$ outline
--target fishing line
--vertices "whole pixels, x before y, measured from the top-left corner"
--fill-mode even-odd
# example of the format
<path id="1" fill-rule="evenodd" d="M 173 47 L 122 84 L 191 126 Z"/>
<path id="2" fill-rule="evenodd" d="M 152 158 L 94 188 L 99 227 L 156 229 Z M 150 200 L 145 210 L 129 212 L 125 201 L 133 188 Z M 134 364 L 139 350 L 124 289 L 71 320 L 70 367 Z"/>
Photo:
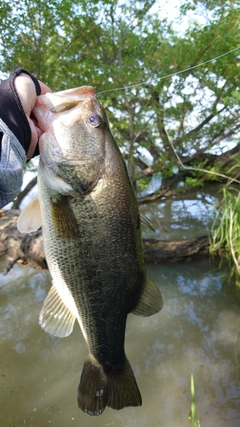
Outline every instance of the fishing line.
<path id="1" fill-rule="evenodd" d="M 169 143 L 171 146 L 175 156 L 180 166 L 185 170 L 189 170 L 201 172 L 219 176 L 220 177 L 230 180 L 231 182 L 235 182 L 239 184 L 240 184 L 240 181 L 238 180 L 223 174 L 212 171 L 211 171 L 204 169 L 197 168 L 185 166 L 182 162 L 176 151 L 172 142 L 168 134 L 167 132 L 167 134 Z M 196 65 L 187 68 L 164 76 L 159 78 L 159 81 L 185 72 L 196 68 L 206 64 L 214 61 L 240 49 L 240 46 L 237 47 L 213 58 Z M 141 86 L 145 84 L 150 80 L 148 78 L 147 80 L 141 83 L 128 86 L 119 88 L 111 89 L 100 92 L 99 92 L 95 95 L 98 95 L 109 92 L 129 89 Z"/>
<path id="2" fill-rule="evenodd" d="M 195 171 L 221 177 L 222 178 L 226 179 L 231 182 L 234 182 L 240 184 L 240 181 L 234 178 L 224 174 L 209 170 L 205 169 L 188 166 L 185 166 L 182 161 L 180 157 L 175 149 L 167 130 L 166 131 L 165 129 L 168 140 L 168 141 L 179 164 L 184 170 Z"/>
<path id="3" fill-rule="evenodd" d="M 196 68 L 211 62 L 229 54 L 236 51 L 236 50 L 240 49 L 240 46 L 237 47 L 220 55 L 208 60 L 201 63 L 187 68 L 167 75 L 159 78 L 159 81 L 173 76 L 178 75 L 185 72 Z M 147 80 L 141 83 L 128 86 L 124 87 L 106 90 L 99 92 L 95 95 L 98 95 L 109 92 L 116 91 L 124 90 L 133 88 L 141 86 L 145 84 L 149 81 L 149 77 Z"/>

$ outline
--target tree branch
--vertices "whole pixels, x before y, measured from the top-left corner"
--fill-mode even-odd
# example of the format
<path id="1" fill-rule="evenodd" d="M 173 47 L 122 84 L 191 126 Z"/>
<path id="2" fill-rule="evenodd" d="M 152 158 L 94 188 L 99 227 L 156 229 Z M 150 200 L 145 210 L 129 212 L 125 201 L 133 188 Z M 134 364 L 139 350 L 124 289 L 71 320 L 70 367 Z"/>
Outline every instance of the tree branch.
<path id="1" fill-rule="evenodd" d="M 175 149 L 173 144 L 169 136 L 169 141 L 171 145 L 173 151 L 176 157 L 178 162 L 183 169 L 186 170 L 190 170 L 205 173 L 216 176 L 218 176 L 231 181 L 231 182 L 235 182 L 239 184 L 240 184 L 240 181 L 233 178 L 229 176 L 215 172 L 204 169 L 187 166 L 184 165 L 178 154 Z M 240 125 L 238 126 L 239 128 L 240 126 Z"/>
<path id="2" fill-rule="evenodd" d="M 19 207 L 22 201 L 26 196 L 32 189 L 37 183 L 37 176 L 30 181 L 24 189 L 24 190 L 20 192 L 14 202 L 13 201 L 12 209 L 19 209 Z"/>
<path id="3" fill-rule="evenodd" d="M 233 129 L 228 132 L 229 133 L 223 134 L 219 134 L 222 135 L 217 138 L 219 139 L 214 140 L 214 136 L 210 146 L 209 144 L 196 152 L 192 156 L 182 159 L 182 164 L 191 162 L 201 154 L 208 149 L 218 144 L 225 139 L 229 138 L 231 136 L 239 129 L 240 129 L 240 124 Z"/>

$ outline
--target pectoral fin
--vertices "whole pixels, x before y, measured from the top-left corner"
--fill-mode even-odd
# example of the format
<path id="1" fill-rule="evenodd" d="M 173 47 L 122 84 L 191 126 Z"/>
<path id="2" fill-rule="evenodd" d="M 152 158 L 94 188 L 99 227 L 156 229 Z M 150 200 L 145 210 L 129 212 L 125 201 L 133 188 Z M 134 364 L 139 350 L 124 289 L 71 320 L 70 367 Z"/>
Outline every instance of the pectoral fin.
<path id="1" fill-rule="evenodd" d="M 150 276 L 147 275 L 145 284 L 142 293 L 138 302 L 136 306 L 132 312 L 134 314 L 144 316 L 149 316 L 154 314 L 158 312 L 162 309 L 163 305 L 163 301 L 161 293 L 153 281 Z"/>
<path id="2" fill-rule="evenodd" d="M 30 233 L 36 231 L 42 224 L 41 214 L 40 210 L 40 206 L 38 197 L 35 197 L 29 204 L 26 208 L 24 208 L 19 217 L 17 223 L 18 230 L 22 233 Z"/>
<path id="3" fill-rule="evenodd" d="M 76 318 L 74 314 L 69 310 L 61 298 L 55 286 L 53 285 L 50 290 L 46 298 L 39 317 L 39 322 L 41 326 L 44 330 L 52 335 L 59 337 L 65 337 L 71 334 Z"/>
<path id="4" fill-rule="evenodd" d="M 59 237 L 63 238 L 67 238 L 78 239 L 78 227 L 76 219 L 69 205 L 67 197 L 62 196 L 58 200 L 51 202 L 51 211 L 55 226 L 56 233 Z"/>

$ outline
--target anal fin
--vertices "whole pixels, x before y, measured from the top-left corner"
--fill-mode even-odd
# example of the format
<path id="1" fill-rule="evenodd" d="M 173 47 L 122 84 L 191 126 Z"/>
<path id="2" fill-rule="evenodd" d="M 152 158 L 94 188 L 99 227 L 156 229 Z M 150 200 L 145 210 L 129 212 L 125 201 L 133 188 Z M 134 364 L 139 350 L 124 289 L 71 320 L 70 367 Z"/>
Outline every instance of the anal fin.
<path id="1" fill-rule="evenodd" d="M 162 309 L 163 305 L 163 301 L 162 296 L 160 291 L 151 278 L 147 273 L 146 280 L 146 281 L 144 285 L 143 290 L 136 306 L 132 311 L 133 314 L 144 316 L 150 316 L 158 312 Z"/>
<path id="2" fill-rule="evenodd" d="M 76 318 L 74 314 L 69 310 L 61 298 L 55 286 L 53 284 L 44 302 L 39 318 L 39 322 L 41 326 L 44 330 L 52 335 L 59 337 L 65 337 L 71 334 Z"/>

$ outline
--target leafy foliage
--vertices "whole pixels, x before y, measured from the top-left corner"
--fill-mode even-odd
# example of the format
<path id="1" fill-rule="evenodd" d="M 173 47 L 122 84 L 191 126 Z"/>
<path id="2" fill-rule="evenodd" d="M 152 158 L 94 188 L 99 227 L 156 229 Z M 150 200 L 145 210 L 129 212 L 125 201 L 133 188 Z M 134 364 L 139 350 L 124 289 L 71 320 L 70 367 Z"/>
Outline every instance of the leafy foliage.
<path id="1" fill-rule="evenodd" d="M 239 19 L 240 6 L 238 1 L 216 2 L 208 1 L 184 2 L 175 21 L 166 16 L 166 9 L 154 0 L 143 1 L 97 0 L 88 1 L 56 0 L 20 0 L 17 4 L 12 0 L 0 0 L 1 41 L 0 45 L 1 73 L 10 73 L 16 65 L 29 69 L 55 91 L 87 84 L 96 87 L 99 98 L 108 112 L 114 134 L 125 155 L 129 170 L 133 180 L 141 158 L 141 146 L 147 150 L 155 171 L 161 171 L 164 177 L 173 177 L 177 160 L 171 147 L 170 139 L 184 164 L 193 166 L 206 159 L 198 159 L 217 147 L 219 156 L 223 146 L 227 147 L 234 137 L 236 147 L 239 142 L 239 83 L 240 77 L 239 50 L 235 50 L 227 55 L 213 59 L 240 46 Z M 143 160 L 140 167 L 145 168 L 146 164 Z"/>

